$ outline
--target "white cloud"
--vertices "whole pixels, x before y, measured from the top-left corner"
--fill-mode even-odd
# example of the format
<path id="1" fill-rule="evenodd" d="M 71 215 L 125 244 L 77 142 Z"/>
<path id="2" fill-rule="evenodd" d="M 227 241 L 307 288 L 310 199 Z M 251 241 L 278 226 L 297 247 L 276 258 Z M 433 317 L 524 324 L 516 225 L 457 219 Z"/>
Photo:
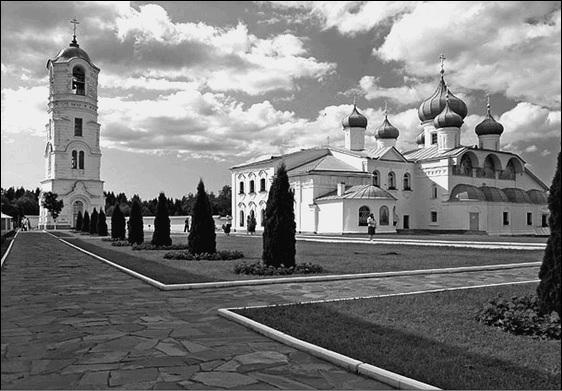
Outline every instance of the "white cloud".
<path id="1" fill-rule="evenodd" d="M 380 98 L 387 98 L 402 105 L 409 105 L 413 103 L 420 103 L 430 95 L 436 87 L 433 83 L 418 83 L 411 86 L 405 85 L 397 87 L 382 87 L 378 85 L 379 79 L 373 76 L 364 76 L 360 79 L 359 84 L 360 88 L 365 92 L 365 98 L 369 100 Z"/>
<path id="2" fill-rule="evenodd" d="M 527 102 L 523 102 L 518 104 L 512 109 L 502 114 L 498 120 L 504 127 L 504 132 L 502 135 L 502 143 L 508 144 L 522 142 L 528 144 L 534 140 L 552 138 L 560 138 L 561 120 L 561 114 L 560 110 L 555 111 L 536 105 Z"/>
<path id="3" fill-rule="evenodd" d="M 29 88 L 21 87 L 17 89 L 2 88 L 1 109 L 2 116 L 1 127 L 2 133 L 26 134 L 41 135 L 45 134 L 45 125 L 48 121 L 47 107 L 48 99 L 48 87 L 44 85 Z"/>

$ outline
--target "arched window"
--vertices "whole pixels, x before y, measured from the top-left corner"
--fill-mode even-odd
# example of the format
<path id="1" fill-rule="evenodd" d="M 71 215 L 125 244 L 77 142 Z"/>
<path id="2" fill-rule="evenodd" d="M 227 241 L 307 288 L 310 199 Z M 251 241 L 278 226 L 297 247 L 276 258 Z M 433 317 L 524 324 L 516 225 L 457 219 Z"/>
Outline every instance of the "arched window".
<path id="1" fill-rule="evenodd" d="M 244 183 L 245 182 L 241 181 L 239 183 L 239 194 L 244 194 Z"/>
<path id="2" fill-rule="evenodd" d="M 411 190 L 410 179 L 410 175 L 409 173 L 405 173 L 403 179 L 403 189 L 406 190 Z"/>
<path id="3" fill-rule="evenodd" d="M 389 225 L 389 210 L 387 206 L 381 206 L 379 213 L 380 225 Z"/>
<path id="4" fill-rule="evenodd" d="M 263 177 L 261 180 L 260 178 L 260 192 L 265 192 L 266 190 L 266 181 Z"/>
<path id="5" fill-rule="evenodd" d="M 361 226 L 367 226 L 367 220 L 369 216 L 370 212 L 371 214 L 369 207 L 365 206 L 361 206 L 359 209 L 359 216 L 358 225 Z"/>
<path id="6" fill-rule="evenodd" d="M 265 214 L 265 209 L 262 209 L 261 212 L 261 226 L 264 226 L 265 224 L 266 215 Z"/>
<path id="7" fill-rule="evenodd" d="M 84 153 L 85 152 L 81 151 L 79 153 L 79 169 L 84 169 Z"/>
<path id="8" fill-rule="evenodd" d="M 244 211 L 241 210 L 239 214 L 240 218 L 239 221 L 239 225 L 240 227 L 244 227 L 244 222 L 245 218 L 244 218 L 245 216 Z"/>
<path id="9" fill-rule="evenodd" d="M 461 159 L 459 173 L 458 171 L 458 175 L 467 176 L 472 176 L 473 165 L 470 156 L 466 153 Z"/>
<path id="10" fill-rule="evenodd" d="M 495 178 L 495 171 L 499 168 L 496 163 L 492 155 L 488 155 L 485 160 L 484 162 L 483 173 L 483 177 L 488 178 Z"/>
<path id="11" fill-rule="evenodd" d="M 83 212 L 83 203 L 80 201 L 75 201 L 73 205 L 73 225 L 71 226 L 75 227 L 76 225 L 76 221 L 78 214 Z"/>
<path id="12" fill-rule="evenodd" d="M 390 171 L 388 175 L 388 188 L 391 189 L 396 189 L 396 185 L 395 176 L 394 172 Z"/>
<path id="13" fill-rule="evenodd" d="M 250 180 L 249 185 L 249 193 L 254 193 L 255 191 L 255 184 L 254 180 Z"/>
<path id="14" fill-rule="evenodd" d="M 72 169 L 76 169 L 77 167 L 77 151 L 73 149 L 72 154 L 71 167 Z"/>
<path id="15" fill-rule="evenodd" d="M 375 170 L 374 172 L 373 170 L 373 185 L 379 187 L 380 185 L 380 175 L 379 171 Z"/>
<path id="16" fill-rule="evenodd" d="M 85 95 L 85 74 L 83 68 L 79 66 L 77 66 L 73 68 L 72 88 L 75 94 L 78 95 Z"/>

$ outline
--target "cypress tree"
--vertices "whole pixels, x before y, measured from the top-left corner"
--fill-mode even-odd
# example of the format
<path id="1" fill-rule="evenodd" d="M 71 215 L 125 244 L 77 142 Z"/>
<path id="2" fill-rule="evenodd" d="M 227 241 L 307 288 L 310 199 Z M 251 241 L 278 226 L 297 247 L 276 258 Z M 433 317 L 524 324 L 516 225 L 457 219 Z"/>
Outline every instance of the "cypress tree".
<path id="1" fill-rule="evenodd" d="M 83 218 L 82 213 L 83 212 L 79 211 L 77 216 L 74 229 L 77 231 L 80 231 L 82 227 L 83 222 Z"/>
<path id="2" fill-rule="evenodd" d="M 277 267 L 281 266 L 290 267 L 295 265 L 296 243 L 295 235 L 296 229 L 293 201 L 294 197 L 293 193 L 290 189 L 288 177 L 285 165 L 283 162 L 278 169 L 270 189 L 266 206 L 263 239 L 263 247 L 262 260 L 266 265 Z"/>
<path id="3" fill-rule="evenodd" d="M 168 246 L 172 244 L 172 241 L 170 235 L 170 221 L 168 213 L 168 202 L 163 191 L 159 195 L 155 219 L 154 224 L 154 231 L 152 239 L 151 244 L 158 246 Z"/>
<path id="4" fill-rule="evenodd" d="M 82 226 L 82 232 L 84 232 L 89 233 L 90 227 L 90 219 L 89 214 L 86 210 L 84 213 L 84 214 Z"/>
<path id="5" fill-rule="evenodd" d="M 192 254 L 207 253 L 216 253 L 216 243 L 215 224 L 212 215 L 211 206 L 202 180 L 201 178 L 197 188 L 197 192 L 192 211 L 192 219 L 191 230 L 188 236 L 188 249 Z"/>
<path id="6" fill-rule="evenodd" d="M 125 227 L 125 218 L 122 212 L 118 203 L 116 203 L 113 209 L 111 220 L 112 228 L 111 233 L 111 237 L 115 239 L 124 240 L 126 236 Z"/>
<path id="7" fill-rule="evenodd" d="M 128 239 L 129 243 L 134 244 L 140 244 L 144 242 L 143 219 L 142 212 L 140 203 L 138 198 L 134 197 L 131 208 L 129 219 L 129 235 Z"/>
<path id="8" fill-rule="evenodd" d="M 561 291 L 562 287 L 561 282 L 561 223 L 560 219 L 561 201 L 561 194 L 560 190 L 561 182 L 561 173 L 560 169 L 561 161 L 561 155 L 559 151 L 556 171 L 550 189 L 550 193 L 548 199 L 550 214 L 549 218 L 550 234 L 540 270 L 539 273 L 540 282 L 537 291 L 541 313 L 548 313 L 555 311 L 562 315 L 561 306 Z"/>
<path id="9" fill-rule="evenodd" d="M 90 228 L 89 230 L 90 234 L 96 234 L 97 232 L 98 216 L 99 215 L 95 207 L 90 218 Z"/>
<path id="10" fill-rule="evenodd" d="M 100 212 L 98 216 L 98 219 L 97 232 L 99 236 L 107 236 L 108 234 L 108 229 L 106 221 L 106 216 L 103 210 L 100 210 Z"/>

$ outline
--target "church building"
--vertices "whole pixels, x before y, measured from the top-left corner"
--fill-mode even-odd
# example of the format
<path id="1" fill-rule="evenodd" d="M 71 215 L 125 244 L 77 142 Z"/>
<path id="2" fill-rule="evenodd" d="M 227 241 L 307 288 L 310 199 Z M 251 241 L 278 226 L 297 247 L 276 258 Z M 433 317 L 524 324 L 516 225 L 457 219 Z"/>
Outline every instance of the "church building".
<path id="1" fill-rule="evenodd" d="M 100 125 L 98 121 L 97 93 L 99 68 L 93 63 L 88 55 L 79 45 L 76 39 L 76 21 L 72 20 L 75 25 L 73 39 L 67 48 L 62 49 L 54 59 L 49 59 L 46 66 L 49 73 L 49 98 L 48 107 L 49 121 L 46 125 L 46 145 L 44 153 L 45 163 L 45 178 L 41 183 L 41 200 L 43 193 L 51 191 L 58 194 L 58 199 L 64 201 L 64 206 L 57 220 L 57 226 L 73 227 L 78 213 L 87 211 L 91 214 L 94 208 L 99 212 L 104 206 L 103 183 L 100 179 L 101 152 L 99 143 L 100 139 Z M 53 222 L 48 210 L 40 206 L 39 226 L 52 225 Z"/>
<path id="2" fill-rule="evenodd" d="M 548 187 L 526 167 L 526 162 L 519 155 L 500 149 L 500 139 L 504 127 L 492 117 L 489 101 L 485 119 L 474 128 L 480 142 L 475 146 L 460 145 L 461 127 L 467 114 L 467 104 L 452 94 L 446 84 L 442 67 L 440 80 L 434 93 L 419 105 L 419 134 L 416 139 L 418 149 L 400 152 L 395 145 L 400 133 L 385 114 L 385 119 L 374 132 L 376 145 L 369 148 L 365 144 L 367 121 L 354 104 L 352 112 L 342 121 L 344 147 L 321 147 L 308 149 L 247 164 L 231 167 L 233 229 L 245 231 L 249 214 L 255 217 L 258 230 L 262 230 L 268 193 L 277 167 L 283 162 L 286 166 L 291 187 L 294 193 L 294 207 L 297 232 L 325 234 L 367 233 L 367 218 L 372 212 L 377 222 L 377 233 L 395 233 L 399 231 L 476 232 L 492 235 L 543 235 L 549 233 L 547 195 Z"/>

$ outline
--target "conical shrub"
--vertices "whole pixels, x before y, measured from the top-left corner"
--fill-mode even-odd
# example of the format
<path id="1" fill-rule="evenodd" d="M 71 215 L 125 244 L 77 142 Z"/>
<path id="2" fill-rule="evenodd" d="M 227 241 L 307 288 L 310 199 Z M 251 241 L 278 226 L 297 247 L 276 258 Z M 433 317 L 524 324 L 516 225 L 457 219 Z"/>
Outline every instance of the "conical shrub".
<path id="1" fill-rule="evenodd" d="M 103 210 L 102 209 L 99 213 L 98 218 L 97 232 L 99 236 L 107 236 L 108 234 L 108 229 L 106 221 L 106 216 Z"/>
<path id="2" fill-rule="evenodd" d="M 205 190 L 204 184 L 201 179 L 197 188 L 197 192 L 192 212 L 192 219 L 191 230 L 188 236 L 188 249 L 192 254 L 209 253 L 216 253 L 216 240 L 215 225 L 208 196 Z"/>
<path id="3" fill-rule="evenodd" d="M 154 230 L 152 238 L 151 244 L 157 246 L 168 246 L 172 244 L 172 241 L 170 235 L 170 221 L 168 213 L 168 208 L 167 206 L 168 202 L 163 192 L 160 192 L 158 200 L 156 214 L 154 224 Z"/>
<path id="4" fill-rule="evenodd" d="M 83 212 L 79 211 L 77 216 L 74 229 L 77 231 L 80 231 L 82 227 L 83 222 L 83 218 L 82 213 Z"/>
<path id="5" fill-rule="evenodd" d="M 134 244 L 140 244 L 144 242 L 143 219 L 142 212 L 140 203 L 137 198 L 133 198 L 129 219 L 129 235 L 128 239 L 129 243 Z"/>
<path id="6" fill-rule="evenodd" d="M 95 207 L 90 218 L 90 231 L 89 229 L 90 234 L 95 234 L 97 233 L 98 215 L 96 208 Z"/>
<path id="7" fill-rule="evenodd" d="M 90 227 L 90 220 L 89 213 L 86 211 L 85 210 L 82 226 L 82 232 L 84 232 L 89 233 Z"/>
<path id="8" fill-rule="evenodd" d="M 124 215 L 122 212 L 118 202 L 117 202 L 113 208 L 113 212 L 111 218 L 111 237 L 114 239 L 124 240 L 126 236 L 126 230 L 125 228 L 126 224 Z"/>
<path id="9" fill-rule="evenodd" d="M 295 236 L 296 230 L 293 199 L 294 201 L 294 196 L 290 188 L 288 177 L 284 163 L 283 162 L 277 171 L 270 189 L 266 206 L 263 239 L 263 248 L 262 259 L 265 264 L 269 266 L 279 267 L 283 265 L 287 267 L 295 266 L 296 242 Z"/>

